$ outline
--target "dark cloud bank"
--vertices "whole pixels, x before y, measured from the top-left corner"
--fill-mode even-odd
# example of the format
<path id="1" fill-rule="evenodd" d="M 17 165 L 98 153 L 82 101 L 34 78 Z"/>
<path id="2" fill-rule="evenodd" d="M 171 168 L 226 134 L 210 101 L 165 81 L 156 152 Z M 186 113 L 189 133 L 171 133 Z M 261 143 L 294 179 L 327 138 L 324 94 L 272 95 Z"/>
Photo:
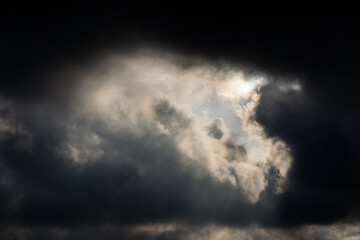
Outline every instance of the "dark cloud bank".
<path id="1" fill-rule="evenodd" d="M 318 224 L 348 223 L 355 224 L 360 220 L 359 154 L 358 147 L 360 128 L 358 65 L 359 61 L 359 19 L 354 10 L 300 10 L 289 9 L 277 12 L 270 10 L 251 10 L 187 4 L 179 6 L 130 5 L 116 10 L 62 6 L 56 8 L 40 6 L 10 6 L 1 13 L 1 79 L 0 96 L 5 100 L 0 109 L 0 118 L 6 129 L 0 131 L 0 223 L 4 239 L 186 239 L 189 232 L 195 231 L 191 226 L 157 234 L 138 232 L 133 226 L 161 223 L 200 226 L 211 224 L 229 227 L 245 228 L 255 223 L 264 228 L 288 229 L 288 236 L 301 239 L 300 235 L 290 233 L 297 227 Z M 261 97 L 253 119 L 263 126 L 268 137 L 281 140 L 290 148 L 293 161 L 288 174 L 284 191 L 279 194 L 275 193 L 279 172 L 271 167 L 266 176 L 267 186 L 261 193 L 258 203 L 251 203 L 241 189 L 215 179 L 204 170 L 183 165 L 185 157 L 179 152 L 173 139 L 166 135 L 155 134 L 149 127 L 142 136 L 133 135 L 131 128 L 116 133 L 96 120 L 82 116 L 75 121 L 85 129 L 90 129 L 105 140 L 101 144 L 106 153 L 101 160 L 79 165 L 60 157 L 55 148 L 66 139 L 67 124 L 73 121 L 71 101 L 75 84 L 71 79 L 52 77 L 57 69 L 71 64 L 85 66 L 98 56 L 101 51 L 108 52 L 112 50 L 130 51 L 147 42 L 151 45 L 213 61 L 222 60 L 244 67 L 248 72 L 261 71 L 268 75 L 270 83 L 260 89 Z M 153 108 L 157 121 L 174 134 L 191 125 L 191 120 L 165 101 Z M 283 91 L 277 86 L 295 78 L 303 86 L 301 91 Z M 209 128 L 209 134 L 217 140 L 224 134 L 214 122 Z"/>

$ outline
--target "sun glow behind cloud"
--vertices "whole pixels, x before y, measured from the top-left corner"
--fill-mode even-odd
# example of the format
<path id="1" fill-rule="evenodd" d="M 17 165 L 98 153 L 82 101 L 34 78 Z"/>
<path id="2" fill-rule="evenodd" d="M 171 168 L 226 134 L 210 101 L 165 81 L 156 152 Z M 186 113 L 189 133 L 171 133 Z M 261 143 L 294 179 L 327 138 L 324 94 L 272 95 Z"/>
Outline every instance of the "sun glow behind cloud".
<path id="1" fill-rule="evenodd" d="M 245 77 L 242 72 L 234 72 L 236 73 L 231 73 L 229 77 L 225 81 L 218 83 L 217 89 L 217 94 L 223 98 L 233 101 L 245 100 L 249 100 L 256 89 L 261 86 L 266 84 L 266 80 L 262 77 L 259 76 L 255 77 Z"/>

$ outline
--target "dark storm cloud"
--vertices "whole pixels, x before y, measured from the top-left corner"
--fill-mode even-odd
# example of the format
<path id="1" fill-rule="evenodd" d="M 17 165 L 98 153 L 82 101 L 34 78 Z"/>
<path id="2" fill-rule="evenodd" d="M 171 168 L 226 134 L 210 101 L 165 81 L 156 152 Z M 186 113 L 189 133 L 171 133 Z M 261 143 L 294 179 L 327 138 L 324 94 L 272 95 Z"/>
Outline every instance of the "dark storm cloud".
<path id="1" fill-rule="evenodd" d="M 264 126 L 268 135 L 282 140 L 290 147 L 293 158 L 287 181 L 287 190 L 278 197 L 278 208 L 279 220 L 281 225 L 321 223 L 330 223 L 345 217 L 359 207 L 360 199 L 358 181 L 359 155 L 356 146 L 359 134 L 358 120 L 360 115 L 349 107 L 356 102 L 350 102 L 340 93 L 333 92 L 331 97 L 326 95 L 333 90 L 318 91 L 310 94 L 306 91 L 302 92 L 285 92 L 269 86 L 262 89 L 262 97 L 256 113 L 256 120 Z M 341 90 L 348 89 L 344 85 Z M 358 219 L 360 216 L 352 216 Z"/>
<path id="2" fill-rule="evenodd" d="M 71 131 L 87 132 L 89 129 L 102 139 L 101 148 L 104 152 L 100 160 L 81 164 L 74 162 L 68 155 L 59 153 L 58 147 L 67 139 L 67 126 L 72 124 L 70 112 L 65 112 L 54 105 L 40 108 L 34 106 L 23 111 L 21 106 L 12 105 L 15 117 L 14 121 L 22 122 L 21 128 L 30 130 L 22 132 L 5 132 L 1 140 L 0 152 L 2 180 L 0 185 L 1 223 L 6 226 L 46 226 L 74 228 L 82 226 L 94 225 L 99 226 L 106 223 L 118 224 L 122 226 L 150 223 L 175 222 L 202 224 L 213 222 L 218 223 L 245 226 L 255 221 L 257 216 L 242 189 L 227 182 L 221 182 L 213 177 L 207 170 L 184 165 L 183 161 L 186 156 L 178 150 L 172 136 L 146 130 L 142 137 L 132 133 L 131 129 L 111 130 L 102 121 L 79 115 L 76 120 L 78 126 Z M 169 129 L 172 134 L 177 134 L 188 127 L 189 121 L 183 114 L 163 99 L 154 109 L 159 122 Z M 8 116 L 3 113 L 0 119 L 4 119 Z M 178 123 L 184 123 L 182 127 L 178 129 Z"/>
<path id="3" fill-rule="evenodd" d="M 0 94 L 14 103 L 13 110 L 1 110 L 1 119 L 11 119 L 11 131 L 1 132 L 0 160 L 0 222 L 4 225 L 34 225 L 67 226 L 102 224 L 109 222 L 127 225 L 150 222 L 178 221 L 203 223 L 208 222 L 244 226 L 256 220 L 262 225 L 284 227 L 318 223 L 328 224 L 345 219 L 350 222 L 358 221 L 360 204 L 359 173 L 360 157 L 357 144 L 360 133 L 358 64 L 359 60 L 359 19 L 354 10 L 319 10 L 297 11 L 293 9 L 281 10 L 276 14 L 274 10 L 258 9 L 247 10 L 231 7 L 194 5 L 158 6 L 128 4 L 118 9 L 61 6 L 57 8 L 43 6 L 13 5 L 1 12 L 2 36 L 0 42 L 1 83 Z M 255 119 L 263 126 L 268 136 L 284 141 L 290 149 L 293 159 L 284 192 L 278 195 L 273 194 L 279 180 L 277 169 L 271 167 L 267 177 L 268 186 L 260 195 L 259 203 L 253 205 L 246 202 L 242 190 L 216 180 L 205 172 L 199 175 L 180 164 L 183 157 L 169 137 L 150 133 L 142 138 L 137 138 L 125 131 L 115 136 L 100 124 L 81 119 L 82 122 L 106 140 L 103 146 L 110 154 L 124 149 L 125 155 L 108 154 L 102 161 L 82 165 L 78 165 L 60 158 L 53 148 L 64 140 L 65 126 L 69 118 L 66 101 L 71 101 L 71 92 L 77 83 L 70 78 L 48 78 L 63 66 L 89 64 L 101 53 L 115 49 L 130 51 L 145 42 L 186 54 L 203 57 L 208 60 L 224 59 L 235 65 L 242 65 L 249 71 L 267 72 L 271 83 L 261 89 L 261 96 Z M 157 121 L 170 131 L 178 131 L 189 126 L 192 122 L 165 101 L 155 107 Z M 276 82 L 299 79 L 301 91 L 279 89 Z M 56 104 L 52 113 L 44 113 L 38 102 Z M 219 140 L 222 135 L 218 128 L 210 128 L 211 135 Z M 76 239 L 96 234 L 85 230 Z M 41 239 L 35 234 L 51 235 L 48 231 L 29 234 L 34 238 Z M 134 234 L 134 239 L 151 238 Z M 124 230 L 125 235 L 132 239 L 131 232 Z M 177 233 L 170 239 L 176 239 Z"/>
<path id="4" fill-rule="evenodd" d="M 118 8 L 94 6 L 74 3 L 55 7 L 36 4 L 14 4 L 4 9 L 1 15 L 2 37 L 0 41 L 1 53 L 0 59 L 2 67 L 1 78 L 6 84 L 2 86 L 2 93 L 20 99 L 30 99 L 56 96 L 61 88 L 66 92 L 74 83 L 62 79 L 62 84 L 49 80 L 46 76 L 62 67 L 90 63 L 104 52 L 114 52 L 114 50 L 131 51 L 144 44 L 163 47 L 194 56 L 203 56 L 208 59 L 225 59 L 239 65 L 256 67 L 260 70 L 274 71 L 284 73 L 303 74 L 301 67 L 316 72 L 320 69 L 329 72 L 341 67 L 335 64 L 339 54 L 351 58 L 357 55 L 352 46 L 357 43 L 357 19 L 355 10 L 327 9 L 321 10 L 296 11 L 296 9 L 286 9 L 277 11 L 265 9 L 246 9 L 225 5 L 202 4 L 190 3 L 161 5 L 126 3 Z M 353 67 L 355 62 L 348 61 Z"/>

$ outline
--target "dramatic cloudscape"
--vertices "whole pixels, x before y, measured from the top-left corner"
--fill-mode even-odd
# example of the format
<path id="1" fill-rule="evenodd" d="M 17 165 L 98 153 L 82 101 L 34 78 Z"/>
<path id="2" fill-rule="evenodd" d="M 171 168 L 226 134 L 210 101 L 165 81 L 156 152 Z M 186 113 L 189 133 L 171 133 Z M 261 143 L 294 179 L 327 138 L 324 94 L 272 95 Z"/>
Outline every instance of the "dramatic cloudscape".
<path id="1" fill-rule="evenodd" d="M 55 6 L 21 4 L 8 6 L 1 11 L 0 94 L 0 239 L 13 240 L 52 239 L 56 240 L 113 239 L 185 240 L 190 239 L 231 240 L 236 239 L 279 240 L 306 239 L 356 240 L 360 238 L 360 157 L 358 147 L 360 128 L 358 65 L 360 50 L 359 15 L 352 9 L 253 9 L 205 4 L 186 3 L 159 5 L 127 3 L 118 7 L 103 7 L 78 4 Z"/>

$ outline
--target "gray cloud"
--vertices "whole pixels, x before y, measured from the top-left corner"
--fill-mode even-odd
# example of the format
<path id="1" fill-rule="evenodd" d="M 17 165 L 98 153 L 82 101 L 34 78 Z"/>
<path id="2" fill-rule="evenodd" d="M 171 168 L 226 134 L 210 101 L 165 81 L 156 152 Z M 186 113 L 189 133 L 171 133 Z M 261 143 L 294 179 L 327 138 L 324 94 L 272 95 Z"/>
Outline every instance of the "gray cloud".
<path id="1" fill-rule="evenodd" d="M 214 119 L 210 125 L 208 127 L 208 134 L 214 138 L 217 139 L 221 139 L 223 137 L 224 133 L 222 129 L 223 125 L 222 121 L 219 119 Z"/>
<path id="2" fill-rule="evenodd" d="M 45 11 L 23 11 L 15 14 L 13 9 L 1 16 L 3 33 L 1 43 L 0 134 L 0 213 L 1 237 L 7 239 L 200 239 L 356 239 L 359 231 L 340 222 L 356 224 L 359 219 L 358 158 L 357 146 L 359 116 L 357 112 L 359 84 L 352 80 L 357 79 L 358 33 L 358 17 L 352 15 L 318 20 L 319 12 L 304 21 L 291 11 L 286 11 L 292 18 L 282 22 L 272 10 L 265 14 L 259 10 L 239 13 L 239 8 L 223 9 L 222 17 L 217 4 L 215 14 L 209 13 L 205 19 L 196 10 L 186 15 L 186 19 L 179 18 L 178 10 L 193 9 L 193 5 L 177 6 L 175 10 L 147 6 L 142 10 L 137 4 L 132 11 L 114 9 L 112 14 L 84 10 L 84 6 L 70 14 L 62 8 Z M 177 57 L 165 51 L 137 50 L 143 38 L 163 49 L 167 46 L 181 54 Z M 226 111 L 209 113 L 212 100 L 230 108 Z M 235 123 L 230 121 L 235 116 L 241 118 Z M 234 124 L 239 127 L 234 135 Z M 185 57 L 189 53 L 197 58 Z M 326 227 L 313 224 L 330 224 Z"/>

